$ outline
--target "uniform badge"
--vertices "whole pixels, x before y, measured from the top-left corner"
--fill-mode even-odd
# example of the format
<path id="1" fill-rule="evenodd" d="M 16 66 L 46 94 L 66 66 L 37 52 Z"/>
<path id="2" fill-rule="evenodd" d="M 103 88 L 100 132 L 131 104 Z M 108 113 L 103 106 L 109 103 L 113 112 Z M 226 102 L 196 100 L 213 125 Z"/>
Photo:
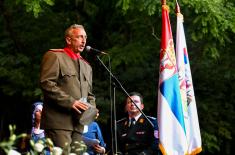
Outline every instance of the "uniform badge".
<path id="1" fill-rule="evenodd" d="M 154 130 L 154 137 L 158 139 L 159 137 L 159 135 L 158 130 Z"/>
<path id="2" fill-rule="evenodd" d="M 145 131 L 140 131 L 135 133 L 138 135 L 144 135 L 145 133 Z"/>
<path id="3" fill-rule="evenodd" d="M 144 121 L 144 119 L 142 118 L 138 121 L 141 123 L 145 122 Z"/>

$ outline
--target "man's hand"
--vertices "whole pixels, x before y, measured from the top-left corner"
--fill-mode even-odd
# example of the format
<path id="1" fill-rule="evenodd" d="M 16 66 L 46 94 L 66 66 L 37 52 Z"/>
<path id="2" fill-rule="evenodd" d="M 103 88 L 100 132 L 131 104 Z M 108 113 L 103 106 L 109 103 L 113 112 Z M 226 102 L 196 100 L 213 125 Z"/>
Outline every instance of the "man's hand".
<path id="1" fill-rule="evenodd" d="M 86 105 L 88 104 L 77 100 L 76 99 L 72 106 L 72 110 L 73 109 L 80 114 L 83 112 L 81 111 L 84 111 L 88 109 L 89 107 L 89 105 Z"/>

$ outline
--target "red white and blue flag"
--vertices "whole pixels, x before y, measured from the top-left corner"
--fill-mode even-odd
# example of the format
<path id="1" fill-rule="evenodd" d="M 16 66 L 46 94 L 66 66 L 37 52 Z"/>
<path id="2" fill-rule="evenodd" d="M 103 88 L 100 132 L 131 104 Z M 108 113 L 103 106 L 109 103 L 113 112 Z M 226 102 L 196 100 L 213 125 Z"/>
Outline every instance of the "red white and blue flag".
<path id="1" fill-rule="evenodd" d="M 162 8 L 162 32 L 161 41 L 160 62 L 160 66 L 158 96 L 158 114 L 159 136 L 159 143 L 161 152 L 165 155 L 183 155 L 187 154 L 188 145 L 187 143 L 186 130 L 184 118 L 183 108 L 181 96 L 180 91 L 180 86 L 175 54 L 174 46 L 169 16 L 169 7 L 163 3 Z"/>
<path id="2" fill-rule="evenodd" d="M 183 22 L 183 16 L 180 12 L 180 8 L 177 2 L 177 7 L 176 11 L 177 15 L 177 21 L 176 42 L 176 55 L 178 71 L 179 77 L 180 89 L 182 101 L 183 106 L 184 120 L 186 127 L 186 132 L 188 144 L 188 154 L 196 154 L 200 152 L 201 152 L 202 148 L 201 147 L 201 138 L 197 111 L 193 85 L 190 66 L 187 49 L 185 36 Z"/>

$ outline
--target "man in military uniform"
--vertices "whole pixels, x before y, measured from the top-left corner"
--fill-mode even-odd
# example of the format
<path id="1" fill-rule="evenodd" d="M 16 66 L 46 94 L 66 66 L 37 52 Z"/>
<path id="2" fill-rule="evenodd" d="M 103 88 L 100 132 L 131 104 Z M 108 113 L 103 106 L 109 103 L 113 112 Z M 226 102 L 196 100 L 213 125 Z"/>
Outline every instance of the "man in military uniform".
<path id="1" fill-rule="evenodd" d="M 157 120 L 156 118 L 147 116 L 147 120 L 142 113 L 138 109 L 143 110 L 144 106 L 143 102 L 143 98 L 141 94 L 136 92 L 132 92 L 131 94 L 130 92 L 130 99 L 129 97 L 126 99 L 125 108 L 129 116 L 118 121 L 117 122 L 117 135 L 118 151 L 122 153 L 124 155 L 157 155 L 159 151 L 158 146 L 158 131 Z M 136 106 L 135 106 L 133 102 L 135 102 Z M 136 107 L 138 105 L 139 109 Z"/>
<path id="2" fill-rule="evenodd" d="M 77 24 L 73 24 L 65 31 L 65 35 L 66 47 L 62 49 L 52 49 L 44 54 L 41 66 L 40 81 L 40 85 L 43 92 L 44 98 L 44 105 L 42 113 L 42 119 L 41 126 L 45 131 L 46 137 L 51 138 L 55 146 L 63 148 L 68 144 L 68 146 L 72 146 L 76 144 L 76 142 L 82 140 L 83 124 L 80 122 L 82 114 L 89 109 L 89 105 L 80 99 L 86 98 L 88 102 L 95 106 L 95 99 L 92 93 L 92 69 L 88 62 L 83 59 L 80 54 L 84 50 L 86 43 L 87 37 L 86 32 L 83 26 Z"/>

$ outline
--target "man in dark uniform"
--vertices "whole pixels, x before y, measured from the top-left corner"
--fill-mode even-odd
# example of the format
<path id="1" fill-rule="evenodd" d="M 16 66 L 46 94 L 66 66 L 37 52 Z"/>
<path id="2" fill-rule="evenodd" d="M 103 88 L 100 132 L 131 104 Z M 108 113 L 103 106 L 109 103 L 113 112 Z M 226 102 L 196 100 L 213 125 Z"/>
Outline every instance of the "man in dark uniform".
<path id="1" fill-rule="evenodd" d="M 127 97 L 125 105 L 125 109 L 128 113 L 128 117 L 117 121 L 117 135 L 118 151 L 119 151 L 124 155 L 157 155 L 159 151 L 158 146 L 158 131 L 157 120 L 156 118 L 147 116 L 147 117 L 150 121 L 150 122 L 146 119 L 136 107 L 132 101 L 130 100 L 132 99 L 139 108 L 141 111 L 144 107 L 142 94 L 135 92 L 133 92 L 129 94 L 131 98 Z"/>

